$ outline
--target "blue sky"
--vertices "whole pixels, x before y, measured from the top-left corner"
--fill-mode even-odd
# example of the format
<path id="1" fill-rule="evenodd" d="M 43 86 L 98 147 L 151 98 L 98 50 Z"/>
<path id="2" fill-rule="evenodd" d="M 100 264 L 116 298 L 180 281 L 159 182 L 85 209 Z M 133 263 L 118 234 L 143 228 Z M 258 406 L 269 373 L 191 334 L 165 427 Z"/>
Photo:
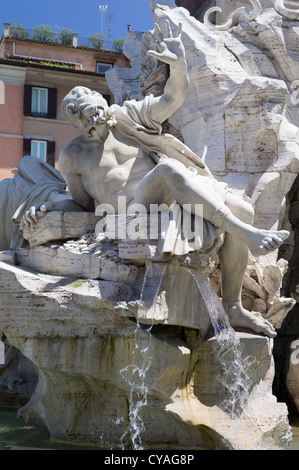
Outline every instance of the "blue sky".
<path id="1" fill-rule="evenodd" d="M 152 16 L 150 6 L 150 0 L 37 0 L 11 0 L 1 2 L 0 16 L 1 28 L 4 22 L 20 23 L 28 29 L 32 29 L 36 26 L 43 24 L 51 25 L 58 33 L 60 28 L 67 27 L 73 30 L 81 37 L 87 37 L 93 34 L 102 32 L 106 35 L 106 39 L 109 40 L 109 29 L 111 29 L 111 40 L 125 37 L 127 33 L 127 25 L 130 24 L 133 31 L 146 31 L 153 28 Z M 99 9 L 99 5 L 107 7 L 106 13 L 103 14 L 103 24 L 102 21 L 102 16 Z"/>

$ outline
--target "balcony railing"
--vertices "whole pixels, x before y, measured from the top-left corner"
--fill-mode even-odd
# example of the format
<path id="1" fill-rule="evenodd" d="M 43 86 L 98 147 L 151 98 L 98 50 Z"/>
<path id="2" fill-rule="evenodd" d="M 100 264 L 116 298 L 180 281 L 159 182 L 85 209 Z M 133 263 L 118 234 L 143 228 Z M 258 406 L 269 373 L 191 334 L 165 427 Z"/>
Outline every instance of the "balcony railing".
<path id="1" fill-rule="evenodd" d="M 107 41 L 104 34 L 93 34 L 87 38 L 79 37 L 78 35 L 67 28 L 65 28 L 59 33 L 54 32 L 51 27 L 44 26 L 35 28 L 31 30 L 25 28 L 20 25 L 8 25 L 4 33 L 4 37 L 12 39 L 36 41 L 41 43 L 67 45 L 75 47 L 81 47 L 99 50 L 104 50 L 102 49 L 118 52 L 122 52 L 124 39 L 117 39 L 113 41 Z"/>

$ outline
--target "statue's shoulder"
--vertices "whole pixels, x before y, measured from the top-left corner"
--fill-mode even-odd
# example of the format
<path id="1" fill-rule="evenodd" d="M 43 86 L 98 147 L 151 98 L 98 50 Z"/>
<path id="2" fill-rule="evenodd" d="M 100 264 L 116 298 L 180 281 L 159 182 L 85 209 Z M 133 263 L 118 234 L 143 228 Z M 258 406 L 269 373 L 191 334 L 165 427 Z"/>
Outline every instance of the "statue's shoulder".
<path id="1" fill-rule="evenodd" d="M 98 148 L 100 145 L 100 143 L 96 141 L 89 141 L 83 138 L 83 136 L 78 136 L 69 142 L 61 151 L 59 157 L 59 167 L 63 174 L 78 173 L 85 165 L 86 159 L 87 153 L 91 159 L 95 152 L 98 156 Z"/>
<path id="2" fill-rule="evenodd" d="M 70 141 L 62 150 L 61 153 L 61 155 L 67 156 L 68 155 L 73 155 L 81 148 L 83 144 L 83 140 L 82 136 L 78 136 Z"/>
<path id="3" fill-rule="evenodd" d="M 79 136 L 70 141 L 61 151 L 59 156 L 59 160 L 60 164 L 65 163 L 71 160 L 74 161 L 82 151 L 82 147 L 84 144 L 83 137 Z"/>
<path id="4" fill-rule="evenodd" d="M 59 168 L 62 173 L 66 176 L 68 174 L 73 173 L 76 166 L 77 157 L 80 152 L 81 141 L 81 137 L 79 136 L 70 141 L 61 151 L 59 155 Z"/>

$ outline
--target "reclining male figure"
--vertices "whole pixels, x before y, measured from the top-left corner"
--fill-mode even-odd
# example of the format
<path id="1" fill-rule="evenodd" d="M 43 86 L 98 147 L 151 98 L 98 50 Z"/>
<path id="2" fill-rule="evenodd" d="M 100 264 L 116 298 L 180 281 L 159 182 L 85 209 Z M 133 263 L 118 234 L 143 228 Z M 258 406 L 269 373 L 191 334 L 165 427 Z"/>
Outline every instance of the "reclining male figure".
<path id="1" fill-rule="evenodd" d="M 248 262 L 249 249 L 254 256 L 264 255 L 278 248 L 289 235 L 287 231 L 260 230 L 252 226 L 254 212 L 250 204 L 225 189 L 223 184 L 215 180 L 204 163 L 177 139 L 161 132 L 161 124 L 167 119 L 182 105 L 188 89 L 188 78 L 184 47 L 181 40 L 181 24 L 175 37 L 166 22 L 167 33 L 164 38 L 159 27 L 155 25 L 157 37 L 151 37 L 158 49 L 147 52 L 153 57 L 169 65 L 170 73 L 163 95 L 158 97 L 148 96 L 141 101 L 129 100 L 121 106 L 115 105 L 109 106 L 100 94 L 83 87 L 75 87 L 63 100 L 62 109 L 66 118 L 82 131 L 82 135 L 71 141 L 63 150 L 59 158 L 59 168 L 66 181 L 72 198 L 45 204 L 46 210 L 94 210 L 94 204 L 110 204 L 117 214 L 119 196 L 125 196 L 129 207 L 133 203 L 143 204 L 149 212 L 150 205 L 165 203 L 169 206 L 176 202 L 181 206 L 185 204 L 203 204 L 203 218 L 225 232 L 225 239 L 220 251 L 223 296 L 222 303 L 232 326 L 237 329 L 246 329 L 274 337 L 276 332 L 270 323 L 243 308 L 241 301 L 243 278 Z M 20 225 L 36 223 L 39 206 L 34 206 L 24 216 Z M 196 176 L 187 166 L 194 166 L 199 171 Z"/>

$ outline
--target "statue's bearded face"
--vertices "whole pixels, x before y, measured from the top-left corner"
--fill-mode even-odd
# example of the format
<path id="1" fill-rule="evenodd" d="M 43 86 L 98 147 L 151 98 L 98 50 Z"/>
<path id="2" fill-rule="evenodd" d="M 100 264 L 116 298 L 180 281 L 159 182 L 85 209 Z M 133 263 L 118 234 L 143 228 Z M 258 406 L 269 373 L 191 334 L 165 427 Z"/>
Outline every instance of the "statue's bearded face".
<path id="1" fill-rule="evenodd" d="M 64 99 L 62 103 L 62 111 L 67 120 L 80 129 L 83 135 L 90 140 L 104 140 L 108 135 L 110 128 L 116 124 L 114 116 L 115 111 L 113 107 L 109 108 L 108 104 L 101 94 L 84 87 L 79 87 L 74 88 Z"/>
<path id="2" fill-rule="evenodd" d="M 84 94 L 78 99 L 77 104 L 78 109 L 80 109 L 80 112 L 78 116 L 77 124 L 84 136 L 91 140 L 102 140 L 107 133 L 108 129 L 107 123 L 106 112 L 108 109 L 108 104 L 99 93 L 93 91 L 88 94 Z"/>

